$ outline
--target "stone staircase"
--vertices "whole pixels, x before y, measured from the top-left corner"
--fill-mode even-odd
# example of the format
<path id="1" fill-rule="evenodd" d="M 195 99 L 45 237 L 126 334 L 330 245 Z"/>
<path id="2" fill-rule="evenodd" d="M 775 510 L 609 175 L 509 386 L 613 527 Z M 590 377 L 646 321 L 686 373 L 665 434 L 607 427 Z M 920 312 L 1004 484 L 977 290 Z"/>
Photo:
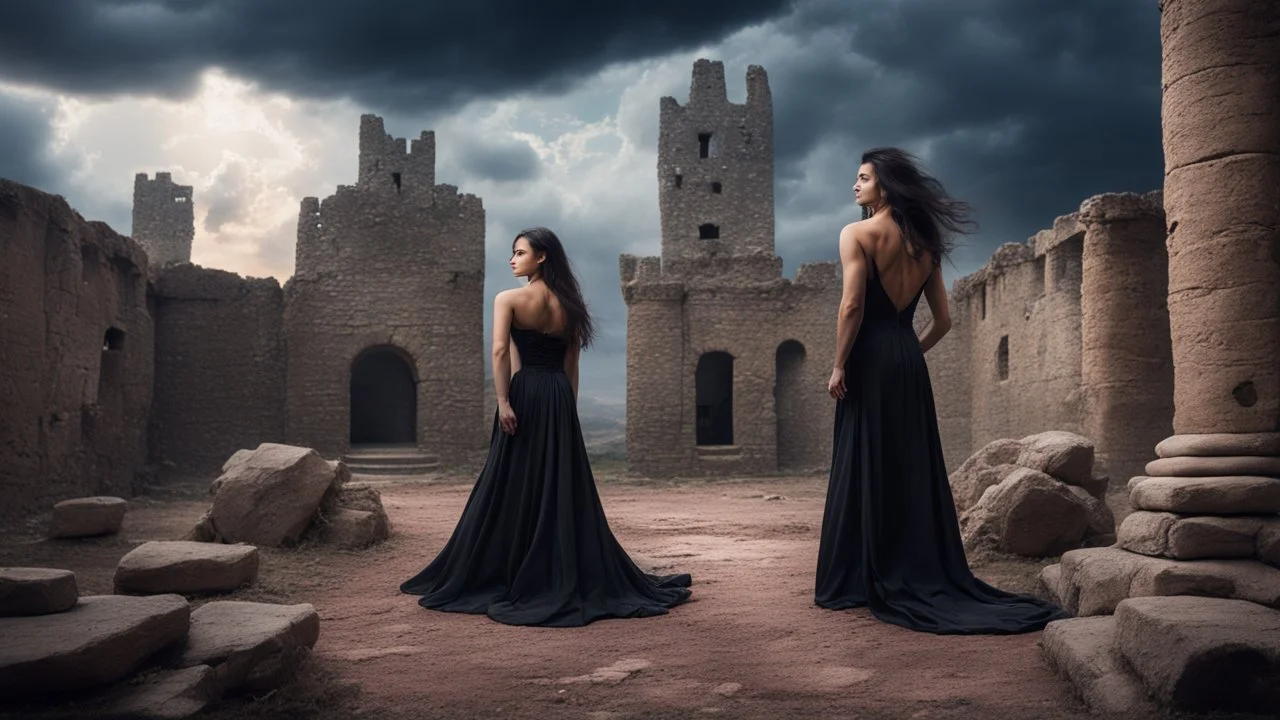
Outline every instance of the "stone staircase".
<path id="1" fill-rule="evenodd" d="M 369 444 L 353 446 L 342 459 L 353 475 L 400 476 L 414 476 L 434 474 L 440 471 L 440 464 L 437 456 L 424 453 L 413 444 Z"/>

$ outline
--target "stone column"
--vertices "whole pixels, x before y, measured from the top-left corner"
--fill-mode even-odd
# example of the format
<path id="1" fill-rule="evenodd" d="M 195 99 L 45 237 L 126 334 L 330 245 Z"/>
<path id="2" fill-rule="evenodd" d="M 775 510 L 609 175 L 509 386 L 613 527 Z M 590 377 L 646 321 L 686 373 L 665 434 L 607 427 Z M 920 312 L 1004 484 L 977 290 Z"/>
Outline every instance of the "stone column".
<path id="1" fill-rule="evenodd" d="M 1168 227 L 1168 308 L 1174 366 L 1174 434 L 1156 445 L 1157 458 L 1129 482 L 1132 512 L 1119 527 L 1116 547 L 1071 551 L 1041 575 L 1042 590 L 1079 615 L 1109 615 L 1113 618 L 1079 618 L 1051 624 L 1044 635 L 1045 659 L 1071 680 L 1093 709 L 1142 713 L 1146 695 L 1177 710 L 1274 712 L 1278 698 L 1273 681 L 1280 669 L 1280 472 L 1280 3 L 1248 0 L 1162 0 L 1161 29 L 1163 60 L 1164 205 Z"/>
<path id="2" fill-rule="evenodd" d="M 1166 0 L 1162 4 L 1163 100 L 1162 117 L 1166 168 L 1164 200 L 1169 232 L 1169 309 L 1175 371 L 1176 434 L 1280 432 L 1280 5 L 1249 0 Z"/>
<path id="3" fill-rule="evenodd" d="M 1167 303 L 1167 259 L 1164 217 L 1160 194 L 1111 193 L 1092 197 L 1083 202 L 1077 217 L 1085 228 L 1083 243 L 1081 305 L 1082 352 L 1081 373 L 1086 399 L 1082 425 L 1095 447 L 1095 459 L 1111 478 L 1121 482 L 1141 473 L 1154 445 L 1172 433 L 1173 376 Z"/>
<path id="4" fill-rule="evenodd" d="M 1138 511 L 1119 530 L 1119 545 L 1138 552 L 1179 559 L 1253 557 L 1280 568 L 1280 412 L 1280 5 L 1242 0 L 1166 0 L 1162 3 L 1163 123 L 1166 169 L 1164 199 L 1168 225 L 1169 311 L 1174 363 L 1174 434 L 1157 445 L 1158 458 L 1146 466 L 1147 478 L 1133 478 L 1131 503 Z M 1280 605 L 1280 571 L 1265 572 L 1260 568 L 1249 571 L 1278 588 L 1273 604 Z"/>

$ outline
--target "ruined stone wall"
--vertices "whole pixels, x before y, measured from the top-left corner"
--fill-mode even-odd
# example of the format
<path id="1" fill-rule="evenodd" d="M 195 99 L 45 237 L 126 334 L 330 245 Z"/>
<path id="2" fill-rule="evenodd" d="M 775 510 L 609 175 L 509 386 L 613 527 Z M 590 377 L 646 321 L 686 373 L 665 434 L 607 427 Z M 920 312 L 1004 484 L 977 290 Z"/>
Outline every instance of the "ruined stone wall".
<path id="1" fill-rule="evenodd" d="M 1001 247 L 984 269 L 962 286 L 954 304 L 965 309 L 970 360 L 971 422 L 972 449 L 1002 437 L 1020 437 L 1035 431 L 1053 429 L 1081 432 L 1080 299 L 1081 237 L 1078 233 L 1045 252 L 1045 262 L 1041 263 L 1029 245 L 1009 243 Z M 948 461 L 948 465 L 958 464 L 964 457 Z"/>
<path id="2" fill-rule="evenodd" d="M 287 352 L 287 441 L 310 446 L 332 457 L 349 448 L 351 363 L 366 349 L 387 345 L 411 359 L 417 391 L 417 434 L 419 446 L 450 464 L 470 462 L 488 441 L 487 424 L 482 416 L 485 342 L 483 337 L 484 213 L 480 198 L 434 182 L 434 134 L 424 132 L 406 155 L 404 140 L 387 136 L 381 119 L 369 114 L 361 117 L 359 179 L 355 186 L 342 186 L 327 199 L 304 198 L 299 216 L 295 274 L 285 286 L 285 326 Z"/>
<path id="3" fill-rule="evenodd" d="M 953 470 L 968 456 L 992 440 L 1057 429 L 1080 433 L 1093 440 L 1100 469 L 1119 481 L 1139 473 L 1155 443 L 1169 434 L 1172 415 L 1172 372 L 1165 293 L 1167 259 L 1158 193 L 1149 195 L 1107 194 L 1086 199 L 1077 213 L 1065 215 L 1024 244 L 1003 244 L 984 268 L 955 282 L 949 295 L 954 329 L 926 358 L 929 364 L 948 469 Z M 917 313 L 917 327 L 922 329 L 925 320 Z"/>
<path id="4" fill-rule="evenodd" d="M 700 59 L 694 65 L 689 100 L 683 107 L 671 96 L 660 100 L 660 128 L 658 154 L 658 174 L 663 260 L 669 262 L 688 255 L 762 253 L 772 256 L 774 249 L 773 142 L 772 99 L 765 70 L 751 65 L 747 72 L 747 103 L 738 105 L 727 101 L 723 63 Z M 715 239 L 699 229 L 704 226 L 715 226 Z"/>
<path id="5" fill-rule="evenodd" d="M 0 517 L 11 519 L 26 512 L 42 510 L 61 499 L 94 494 L 131 495 L 135 471 L 146 462 L 146 424 L 152 389 L 153 326 L 146 305 L 146 257 L 139 245 L 98 222 L 87 222 L 60 197 L 0 179 L 0 408 Z"/>
<path id="6" fill-rule="evenodd" d="M 150 432 L 152 460 L 166 470 L 184 474 L 215 472 L 234 451 L 284 439 L 284 390 L 283 293 L 276 279 L 247 279 L 229 272 L 186 264 L 170 266 L 159 272 L 154 291 L 156 338 L 154 399 Z"/>
<path id="7" fill-rule="evenodd" d="M 172 183 L 171 172 L 157 172 L 154 180 L 149 180 L 146 173 L 138 173 L 135 177 L 132 224 L 132 236 L 147 253 L 149 265 L 157 268 L 169 263 L 190 263 L 194 229 L 193 187 Z"/>

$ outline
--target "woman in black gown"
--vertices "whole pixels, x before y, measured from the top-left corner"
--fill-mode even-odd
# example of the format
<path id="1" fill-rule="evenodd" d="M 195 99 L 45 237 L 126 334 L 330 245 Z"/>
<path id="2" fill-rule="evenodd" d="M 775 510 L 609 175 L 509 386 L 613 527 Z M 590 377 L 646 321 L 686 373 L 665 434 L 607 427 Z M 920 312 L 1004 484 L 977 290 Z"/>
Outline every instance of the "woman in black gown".
<path id="1" fill-rule="evenodd" d="M 1035 597 L 1004 592 L 976 579 L 968 567 L 938 433 L 934 401 L 924 354 L 950 329 L 947 295 L 940 264 L 951 247 L 943 230 L 956 232 L 969 225 L 967 204 L 949 198 L 935 179 L 920 171 L 913 156 L 894 148 L 877 148 L 863 155 L 854 192 L 867 217 L 842 229 L 839 242 L 843 274 L 843 296 L 837 322 L 837 352 L 828 391 L 837 399 L 832 460 L 816 573 L 815 603 L 830 610 L 866 606 L 876 618 L 911 629 L 941 634 L 1010 634 L 1041 629 L 1047 623 L 1070 615 Z M 926 295 L 934 321 L 920 337 L 915 334 L 912 321 L 921 295 Z"/>
<path id="2" fill-rule="evenodd" d="M 482 614 L 505 624 L 559 627 L 581 626 L 603 618 L 632 618 L 663 614 L 690 597 L 691 575 L 652 576 L 639 570 L 611 533 L 597 495 L 576 410 L 579 353 L 592 339 L 594 329 L 559 238 L 547 228 L 531 228 L 517 235 L 510 264 L 516 277 L 528 278 L 528 285 L 496 295 L 493 333 L 493 374 L 498 405 L 488 456 L 454 532 L 442 551 L 425 569 L 401 585 L 402 592 L 419 595 L 422 607 L 445 611 Z"/>

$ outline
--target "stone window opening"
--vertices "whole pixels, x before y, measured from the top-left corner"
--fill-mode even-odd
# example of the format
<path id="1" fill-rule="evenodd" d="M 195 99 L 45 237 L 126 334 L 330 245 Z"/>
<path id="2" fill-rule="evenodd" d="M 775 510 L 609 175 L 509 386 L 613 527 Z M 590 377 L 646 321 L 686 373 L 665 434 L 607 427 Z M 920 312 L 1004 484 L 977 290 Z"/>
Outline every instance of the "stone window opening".
<path id="1" fill-rule="evenodd" d="M 699 147 L 699 158 L 710 158 L 710 142 L 712 137 L 712 133 L 698 133 Z"/>
<path id="2" fill-rule="evenodd" d="M 983 284 L 978 292 L 979 300 L 980 319 L 985 321 L 987 313 L 986 284 Z"/>
<path id="3" fill-rule="evenodd" d="M 1009 380 L 1009 356 L 1008 335 L 1003 335 L 1000 339 L 997 352 L 997 368 L 999 380 L 1004 381 Z"/>
<path id="4" fill-rule="evenodd" d="M 733 445 L 733 357 L 725 351 L 713 351 L 702 354 L 698 361 L 695 377 L 696 413 L 696 444 L 700 446 L 717 445 Z"/>
<path id="5" fill-rule="evenodd" d="M 1046 257 L 1042 255 L 1036 259 L 1034 264 L 1032 281 L 1033 285 L 1033 295 L 1037 297 L 1045 295 L 1047 269 L 1046 264 Z"/>
<path id="6" fill-rule="evenodd" d="M 401 172 L 392 172 L 391 175 L 395 186 L 398 192 L 401 190 Z"/>
<path id="7" fill-rule="evenodd" d="M 123 349 L 125 336 L 125 332 L 118 328 L 112 327 L 105 331 L 102 349 L 104 351 L 118 351 Z"/>
<path id="8" fill-rule="evenodd" d="M 722 194 L 722 184 L 717 181 L 711 183 L 711 192 L 714 194 Z"/>
<path id="9" fill-rule="evenodd" d="M 177 196 L 175 197 L 174 198 L 174 202 L 177 203 L 186 203 L 188 199 L 184 196 Z"/>
<path id="10" fill-rule="evenodd" d="M 683 177 L 681 174 L 678 173 L 674 175 L 674 187 L 678 189 L 682 187 Z"/>
<path id="11" fill-rule="evenodd" d="M 707 223 L 699 226 L 699 238 L 704 240 L 719 239 L 719 227 L 714 224 Z"/>

